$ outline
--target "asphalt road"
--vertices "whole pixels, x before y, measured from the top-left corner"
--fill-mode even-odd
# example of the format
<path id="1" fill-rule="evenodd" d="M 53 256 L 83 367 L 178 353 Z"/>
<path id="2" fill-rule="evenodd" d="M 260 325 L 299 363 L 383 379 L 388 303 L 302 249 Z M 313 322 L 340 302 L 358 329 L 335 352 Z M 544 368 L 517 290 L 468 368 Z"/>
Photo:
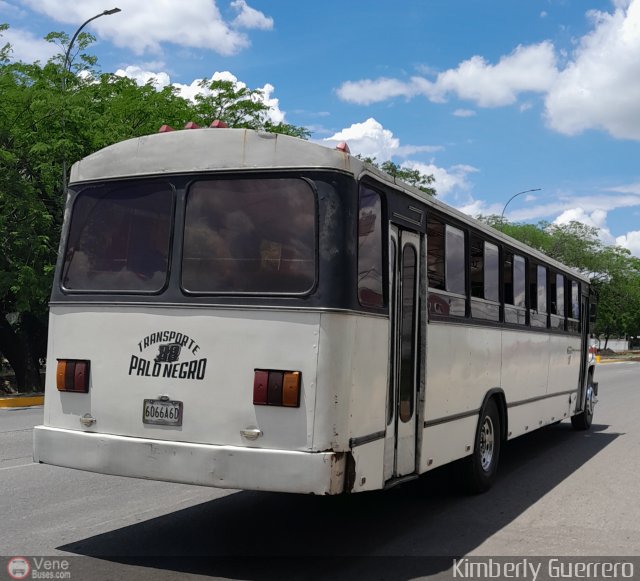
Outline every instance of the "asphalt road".
<path id="1" fill-rule="evenodd" d="M 455 470 L 438 470 L 418 481 L 388 491 L 334 498 L 231 491 L 98 475 L 31 463 L 32 426 L 42 422 L 42 408 L 0 410 L 0 556 L 70 555 L 75 579 L 196 579 L 209 578 L 270 580 L 291 579 L 409 579 L 443 573 L 442 561 L 423 558 L 433 556 L 640 555 L 640 362 L 599 365 L 600 395 L 591 432 L 574 432 L 568 422 L 543 429 L 504 445 L 498 482 L 486 495 L 466 496 L 457 489 Z"/>

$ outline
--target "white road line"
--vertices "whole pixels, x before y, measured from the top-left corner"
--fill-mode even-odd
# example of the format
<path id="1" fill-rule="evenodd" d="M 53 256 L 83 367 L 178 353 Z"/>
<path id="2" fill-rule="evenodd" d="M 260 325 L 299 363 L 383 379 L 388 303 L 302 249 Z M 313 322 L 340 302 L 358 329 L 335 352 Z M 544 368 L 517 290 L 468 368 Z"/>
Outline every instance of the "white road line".
<path id="1" fill-rule="evenodd" d="M 34 462 L 30 462 L 30 463 L 23 464 L 12 466 L 1 468 L 0 467 L 0 471 L 10 470 L 24 467 L 38 465 L 38 464 Z"/>

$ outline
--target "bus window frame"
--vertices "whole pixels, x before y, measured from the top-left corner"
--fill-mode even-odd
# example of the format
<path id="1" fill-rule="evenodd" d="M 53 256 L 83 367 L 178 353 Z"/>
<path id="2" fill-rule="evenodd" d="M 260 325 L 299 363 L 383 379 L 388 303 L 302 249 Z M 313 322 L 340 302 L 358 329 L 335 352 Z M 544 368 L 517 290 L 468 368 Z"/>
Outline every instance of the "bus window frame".
<path id="1" fill-rule="evenodd" d="M 273 297 L 292 298 L 304 298 L 313 295 L 319 286 L 320 239 L 319 204 L 317 187 L 314 180 L 303 175 L 298 175 L 287 172 L 254 173 L 250 172 L 217 172 L 213 174 L 203 173 L 192 176 L 184 185 L 182 193 L 183 198 L 180 248 L 180 256 L 176 269 L 179 289 L 185 297 L 242 297 L 269 298 Z M 313 196 L 314 212 L 314 280 L 309 290 L 295 293 L 289 292 L 245 292 L 223 291 L 193 291 L 186 289 L 183 284 L 183 268 L 184 248 L 186 232 L 187 206 L 190 191 L 194 184 L 203 181 L 219 181 L 247 180 L 249 179 L 264 180 L 290 179 L 304 181 L 310 189 Z"/>
<path id="2" fill-rule="evenodd" d="M 170 286 L 172 277 L 174 254 L 174 243 L 176 236 L 176 220 L 177 216 L 179 192 L 174 182 L 166 176 L 142 176 L 77 183 L 68 188 L 69 196 L 65 211 L 69 214 L 69 219 L 64 221 L 66 225 L 61 234 L 60 249 L 60 266 L 56 267 L 58 287 L 63 295 L 81 296 L 83 295 L 88 297 L 100 295 L 111 296 L 141 296 L 152 297 L 164 294 Z M 167 258 L 167 265 L 164 283 L 159 290 L 150 290 L 110 289 L 72 289 L 65 287 L 64 281 L 67 270 L 66 258 L 68 253 L 74 214 L 78 200 L 86 189 L 94 187 L 98 184 L 104 185 L 142 183 L 144 182 L 159 182 L 169 186 L 171 194 L 171 210 L 169 218 L 169 234 Z"/>

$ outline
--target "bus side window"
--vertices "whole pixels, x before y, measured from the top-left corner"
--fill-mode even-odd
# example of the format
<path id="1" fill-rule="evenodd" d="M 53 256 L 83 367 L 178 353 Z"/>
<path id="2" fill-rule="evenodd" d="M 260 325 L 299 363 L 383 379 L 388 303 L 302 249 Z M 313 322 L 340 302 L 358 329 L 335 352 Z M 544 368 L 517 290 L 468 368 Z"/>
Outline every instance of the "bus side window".
<path id="1" fill-rule="evenodd" d="M 531 260 L 529 268 L 530 306 L 531 311 L 530 316 L 530 323 L 532 327 L 547 327 L 547 272 L 546 267 L 535 263 Z"/>
<path id="2" fill-rule="evenodd" d="M 578 282 L 567 280 L 567 292 L 569 304 L 568 305 L 569 309 L 567 323 L 567 331 L 573 333 L 580 333 L 580 312 L 579 289 Z"/>
<path id="3" fill-rule="evenodd" d="M 465 254 L 465 235 L 462 230 L 446 225 L 437 219 L 429 218 L 427 222 L 427 267 L 430 291 L 428 301 L 429 314 L 462 317 L 466 316 L 466 277 Z"/>
<path id="4" fill-rule="evenodd" d="M 470 251 L 471 313 L 472 317 L 499 322 L 500 313 L 499 304 L 499 252 L 498 247 L 475 236 L 471 236 Z M 473 299 L 483 299 L 478 301 Z"/>
<path id="5" fill-rule="evenodd" d="M 505 252 L 503 266 L 505 315 L 505 323 L 526 324 L 526 309 L 525 294 L 526 282 L 525 278 L 526 266 L 525 261 L 523 257 L 509 252 Z"/>
<path id="6" fill-rule="evenodd" d="M 550 289 L 549 287 L 550 306 L 549 311 L 551 316 L 550 321 L 551 327 L 562 330 L 564 329 L 564 320 L 565 316 L 564 307 L 564 276 L 557 273 L 552 273 L 549 279 Z"/>
<path id="7" fill-rule="evenodd" d="M 358 297 L 361 305 L 371 307 L 384 307 L 382 253 L 382 220 L 381 199 L 379 193 L 361 185 L 359 199 L 358 244 Z"/>

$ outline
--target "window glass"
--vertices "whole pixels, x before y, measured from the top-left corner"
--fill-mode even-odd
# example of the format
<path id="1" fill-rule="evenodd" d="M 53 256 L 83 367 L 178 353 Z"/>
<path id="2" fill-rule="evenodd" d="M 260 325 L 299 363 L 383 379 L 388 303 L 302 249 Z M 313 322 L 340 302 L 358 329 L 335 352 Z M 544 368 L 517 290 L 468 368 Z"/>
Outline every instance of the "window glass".
<path id="1" fill-rule="evenodd" d="M 310 291 L 315 284 L 316 260 L 316 221 L 315 194 L 305 180 L 288 178 L 278 179 L 253 178 L 249 179 L 214 179 L 195 182 L 189 190 L 187 197 L 182 272 L 182 285 L 188 291 L 206 293 L 287 293 L 300 294 Z"/>
<path id="2" fill-rule="evenodd" d="M 557 305 L 556 310 L 556 314 L 563 316 L 565 315 L 565 293 L 564 276 L 559 274 L 556 277 L 556 299 Z"/>
<path id="3" fill-rule="evenodd" d="M 464 231 L 446 225 L 446 266 L 445 270 L 446 290 L 450 292 L 463 295 L 466 294 L 466 281 Z"/>
<path id="4" fill-rule="evenodd" d="M 427 267 L 429 283 L 430 288 L 445 290 L 445 229 L 444 224 L 434 219 L 430 218 L 427 223 Z"/>
<path id="5" fill-rule="evenodd" d="M 564 306 L 564 295 L 565 293 L 564 276 L 560 274 L 557 274 L 551 279 L 556 281 L 554 285 L 552 281 L 551 292 L 551 296 L 556 300 L 552 305 L 551 313 L 564 317 L 565 313 Z"/>
<path id="6" fill-rule="evenodd" d="M 408 422 L 413 416 L 415 378 L 415 316 L 416 294 L 416 276 L 417 254 L 415 248 L 411 245 L 406 245 L 402 252 L 401 276 L 402 278 L 401 317 L 400 357 L 400 379 L 399 394 L 400 418 L 402 422 Z"/>
<path id="7" fill-rule="evenodd" d="M 547 272 L 545 267 L 538 265 L 537 270 L 537 309 L 539 313 L 547 313 Z"/>
<path id="8" fill-rule="evenodd" d="M 525 291 L 526 287 L 525 278 L 525 274 L 526 270 L 525 265 L 525 259 L 519 255 L 514 255 L 513 281 L 514 305 L 518 307 L 524 308 L 526 304 L 525 301 Z"/>
<path id="9" fill-rule="evenodd" d="M 579 289 L 578 283 L 574 281 L 571 281 L 571 311 L 573 319 L 579 320 L 580 316 Z"/>
<path id="10" fill-rule="evenodd" d="M 484 277 L 485 260 L 484 247 L 484 241 L 474 236 L 471 236 L 470 241 L 470 261 L 471 259 L 470 270 L 471 296 L 478 298 L 485 298 Z"/>
<path id="11" fill-rule="evenodd" d="M 484 246 L 484 262 L 485 266 L 484 271 L 484 298 L 491 301 L 498 302 L 499 300 L 499 251 L 496 245 L 486 242 Z"/>
<path id="12" fill-rule="evenodd" d="M 537 265 L 530 261 L 528 271 L 529 297 L 530 309 L 537 311 L 538 305 L 537 278 Z"/>
<path id="13" fill-rule="evenodd" d="M 165 286 L 167 278 L 174 200 L 173 188 L 167 183 L 159 181 L 115 182 L 87 187 L 80 192 L 74 202 L 62 276 L 62 287 L 69 291 L 142 292 L 158 292 Z"/>
<path id="14" fill-rule="evenodd" d="M 378 193 L 366 187 L 362 186 L 360 190 L 359 203 L 358 242 L 358 295 L 360 304 L 373 307 L 384 307 L 382 265 L 383 260 L 382 251 L 382 222 L 381 199 Z"/>

